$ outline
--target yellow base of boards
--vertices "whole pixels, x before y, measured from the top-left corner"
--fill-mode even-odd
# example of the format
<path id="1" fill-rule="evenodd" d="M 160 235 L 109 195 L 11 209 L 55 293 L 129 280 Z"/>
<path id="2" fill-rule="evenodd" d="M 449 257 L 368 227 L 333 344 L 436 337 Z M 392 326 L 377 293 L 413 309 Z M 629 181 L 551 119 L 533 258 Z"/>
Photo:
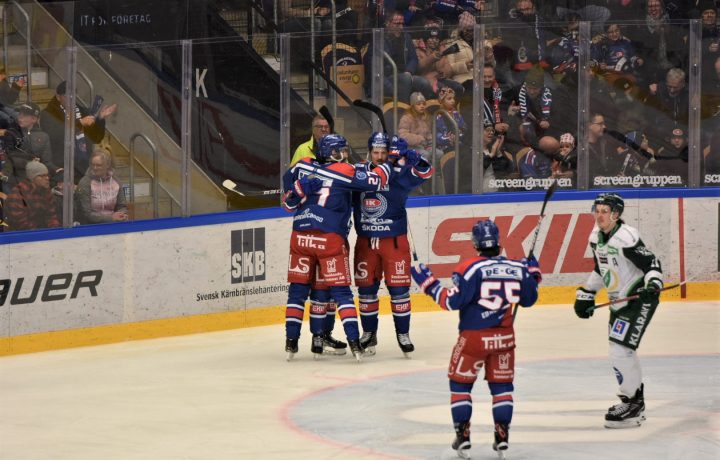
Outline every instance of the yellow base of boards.
<path id="1" fill-rule="evenodd" d="M 48 332 L 8 337 L 0 337 L 0 356 L 4 356 L 86 346 L 90 346 L 130 341 L 226 330 L 283 323 L 285 319 L 284 305 L 247 310 L 172 318 L 132 323 L 116 324 L 77 329 Z M 663 302 L 684 300 L 691 301 L 720 300 L 720 282 L 698 282 L 687 284 L 685 297 L 681 298 L 681 288 L 664 291 L 661 298 Z M 567 305 L 570 315 L 575 296 L 575 286 L 569 287 L 564 286 L 558 287 L 541 287 L 538 305 Z M 415 293 L 412 297 L 412 312 L 440 311 L 439 307 L 427 296 Z M 390 314 L 389 297 L 383 297 L 380 304 L 380 314 Z M 598 303 L 607 302 L 606 296 L 602 294 L 597 298 Z"/>

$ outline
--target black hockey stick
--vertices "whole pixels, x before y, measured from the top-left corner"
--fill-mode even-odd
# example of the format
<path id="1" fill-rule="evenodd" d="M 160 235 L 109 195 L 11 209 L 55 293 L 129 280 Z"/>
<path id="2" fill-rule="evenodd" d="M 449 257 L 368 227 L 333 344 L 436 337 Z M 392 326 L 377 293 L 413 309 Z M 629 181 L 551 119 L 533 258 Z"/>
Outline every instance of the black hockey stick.
<path id="1" fill-rule="evenodd" d="M 368 125 L 372 126 L 372 122 L 367 118 L 366 118 L 362 112 L 356 109 L 351 100 L 344 91 L 337 86 L 328 76 L 322 69 L 320 65 L 316 63 L 310 63 L 314 69 L 318 74 L 328 85 L 334 91 L 352 108 L 356 111 L 363 121 L 365 121 Z"/>
<path id="2" fill-rule="evenodd" d="M 605 307 L 609 306 L 626 301 L 638 299 L 640 297 L 639 294 L 634 294 L 627 297 L 610 301 L 600 304 L 596 305 L 593 307 L 588 308 L 588 312 L 596 309 Z M 658 290 L 658 292 L 675 289 L 684 285 L 691 280 L 686 280 L 679 283 L 672 284 L 664 287 Z"/>
<path id="3" fill-rule="evenodd" d="M 382 127 L 384 133 L 388 133 L 385 120 L 384 114 L 381 108 L 374 104 L 358 99 L 353 101 L 353 105 L 370 111 L 374 113 L 378 119 Z"/>
<path id="4" fill-rule="evenodd" d="M 222 184 L 225 188 L 241 196 L 257 196 L 278 195 L 283 193 L 283 191 L 279 189 L 272 190 L 256 191 L 244 191 L 238 190 L 236 183 L 229 179 L 225 179 Z"/>
<path id="5" fill-rule="evenodd" d="M 537 240 L 542 222 L 545 216 L 545 210 L 548 203 L 554 194 L 558 186 L 558 182 L 554 180 L 547 190 L 545 195 L 538 222 L 536 226 L 528 255 L 528 258 L 531 258 L 534 254 L 534 250 Z M 513 324 L 514 324 L 518 310 L 519 304 L 515 303 L 513 310 Z"/>
<path id="6" fill-rule="evenodd" d="M 335 132 L 334 127 L 334 120 L 328 108 L 324 105 L 319 109 L 320 116 L 321 115 L 325 118 L 328 123 L 330 130 L 331 134 Z"/>

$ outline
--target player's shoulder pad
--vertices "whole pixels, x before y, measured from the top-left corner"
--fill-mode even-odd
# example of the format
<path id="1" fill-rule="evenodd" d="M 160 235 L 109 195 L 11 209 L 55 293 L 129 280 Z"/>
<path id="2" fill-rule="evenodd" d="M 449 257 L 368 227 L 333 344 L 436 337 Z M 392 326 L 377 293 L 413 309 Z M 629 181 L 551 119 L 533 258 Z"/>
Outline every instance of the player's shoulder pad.
<path id="1" fill-rule="evenodd" d="M 347 176 L 352 177 L 355 175 L 355 167 L 348 163 L 343 163 L 338 162 L 328 165 L 327 170 L 339 173 Z"/>
<path id="2" fill-rule="evenodd" d="M 468 270 L 472 266 L 478 262 L 488 259 L 479 256 L 471 258 L 462 261 L 455 267 L 454 272 L 464 275 Z"/>
<path id="3" fill-rule="evenodd" d="M 640 238 L 638 230 L 626 224 L 622 224 L 612 237 L 613 245 L 619 247 L 633 247 L 639 242 Z"/>

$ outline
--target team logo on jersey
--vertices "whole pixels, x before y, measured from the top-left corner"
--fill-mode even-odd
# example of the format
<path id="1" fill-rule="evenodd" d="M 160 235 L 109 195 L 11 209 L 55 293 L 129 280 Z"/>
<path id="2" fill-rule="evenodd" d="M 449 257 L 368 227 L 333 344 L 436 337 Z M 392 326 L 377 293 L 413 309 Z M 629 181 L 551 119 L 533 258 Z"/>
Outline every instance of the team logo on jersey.
<path id="1" fill-rule="evenodd" d="M 406 263 L 405 261 L 395 262 L 395 269 L 396 273 L 400 274 L 404 274 L 406 269 Z"/>
<path id="2" fill-rule="evenodd" d="M 356 174 L 356 178 L 360 180 L 365 180 L 367 177 L 366 173 L 365 173 L 361 171 L 357 171 Z"/>
<path id="3" fill-rule="evenodd" d="M 231 284 L 241 283 L 266 280 L 265 249 L 265 227 L 256 228 L 233 231 L 231 233 Z"/>
<path id="4" fill-rule="evenodd" d="M 499 368 L 504 370 L 509 369 L 510 359 L 510 353 L 504 353 L 499 355 Z"/>
<path id="5" fill-rule="evenodd" d="M 361 196 L 361 204 L 362 222 L 371 222 L 376 220 L 386 212 L 388 205 L 387 200 L 382 194 L 376 194 L 373 196 L 367 196 L 364 192 Z"/>
<path id="6" fill-rule="evenodd" d="M 616 319 L 613 324 L 611 328 L 609 336 L 614 339 L 622 341 L 625 337 L 627 333 L 628 327 L 628 323 L 625 321 L 620 319 Z"/>
<path id="7" fill-rule="evenodd" d="M 331 259 L 327 261 L 326 265 L 328 274 L 335 273 L 336 271 L 336 265 L 337 261 L 335 259 Z"/>

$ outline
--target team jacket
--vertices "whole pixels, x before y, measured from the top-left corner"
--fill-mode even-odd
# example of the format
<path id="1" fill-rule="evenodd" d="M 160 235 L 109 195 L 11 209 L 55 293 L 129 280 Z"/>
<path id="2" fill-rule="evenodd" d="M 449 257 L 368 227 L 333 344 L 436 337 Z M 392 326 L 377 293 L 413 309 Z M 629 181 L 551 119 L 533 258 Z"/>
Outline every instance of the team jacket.
<path id="1" fill-rule="evenodd" d="M 369 191 L 353 193 L 353 209 L 355 230 L 358 236 L 385 238 L 407 234 L 407 214 L 405 206 L 407 198 L 410 192 L 433 175 L 434 169 L 428 162 L 422 159 L 417 166 L 397 166 L 393 168 L 394 173 L 388 184 L 377 191 Z"/>
<path id="2" fill-rule="evenodd" d="M 321 164 L 309 158 L 304 158 L 285 173 L 283 180 L 284 194 L 282 198 L 283 207 L 290 212 L 295 212 L 293 230 L 301 231 L 318 230 L 328 233 L 336 233 L 346 237 L 349 229 L 351 210 L 351 191 L 375 191 L 384 188 L 393 174 L 392 168 L 388 165 L 379 166 L 372 171 L 368 171 L 364 168 L 356 168 L 352 165 L 347 163 L 331 163 Z M 316 194 L 302 196 L 294 189 L 294 181 L 309 175 L 313 175 L 323 181 L 323 186 Z"/>
<path id="3" fill-rule="evenodd" d="M 527 267 L 520 262 L 499 256 L 491 258 L 478 257 L 462 262 L 458 265 L 452 275 L 453 287 L 449 288 L 441 287 L 435 294 L 434 300 L 442 308 L 448 310 L 460 310 L 459 330 L 477 330 L 501 326 L 508 327 L 512 325 L 512 304 L 517 303 L 525 307 L 533 306 L 538 296 L 538 286 L 534 277 L 528 272 Z"/>
<path id="4" fill-rule="evenodd" d="M 596 227 L 591 234 L 589 240 L 595 261 L 595 266 L 583 288 L 595 292 L 602 288 L 606 288 L 608 292 L 608 297 L 612 300 L 626 297 L 633 294 L 640 288 L 646 285 L 649 280 L 654 278 L 662 282 L 662 272 L 660 262 L 650 250 L 643 243 L 637 230 L 621 221 L 608 238 Z M 610 306 L 611 310 L 616 311 L 626 306 L 628 302 L 621 302 Z"/>

